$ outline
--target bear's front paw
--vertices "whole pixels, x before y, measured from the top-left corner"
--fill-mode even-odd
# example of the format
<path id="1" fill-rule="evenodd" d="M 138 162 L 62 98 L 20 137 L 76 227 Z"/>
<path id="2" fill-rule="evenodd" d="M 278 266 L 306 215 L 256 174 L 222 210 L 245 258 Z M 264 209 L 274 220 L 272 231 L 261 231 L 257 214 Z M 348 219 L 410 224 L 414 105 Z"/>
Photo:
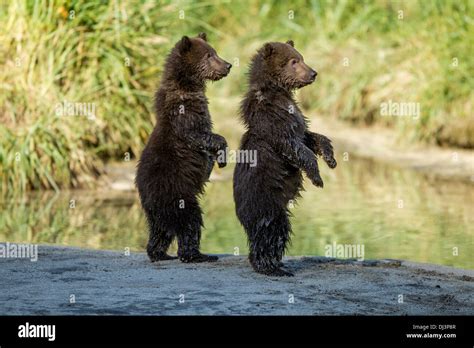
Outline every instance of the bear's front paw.
<path id="1" fill-rule="evenodd" d="M 216 152 L 226 151 L 228 145 L 226 139 L 222 136 L 218 134 L 214 134 L 213 139 L 214 144 L 214 148 Z"/>
<path id="2" fill-rule="evenodd" d="M 323 159 L 331 169 L 333 169 L 337 166 L 337 162 L 334 158 L 334 153 L 332 144 L 330 139 L 320 134 L 317 134 L 317 154 L 323 158 Z"/>
<path id="3" fill-rule="evenodd" d="M 329 167 L 329 168 L 334 169 L 337 165 L 337 163 L 332 153 L 330 154 L 323 154 L 323 158 L 325 162 L 326 162 Z"/>
<path id="4" fill-rule="evenodd" d="M 324 184 L 322 178 L 321 178 L 319 173 L 315 173 L 311 175 L 308 175 L 308 177 L 311 181 L 313 185 L 323 188 Z"/>
<path id="5" fill-rule="evenodd" d="M 216 161 L 218 165 L 219 168 L 222 168 L 226 166 L 227 165 L 227 161 L 225 157 L 222 160 L 219 155 Z"/>
<path id="6" fill-rule="evenodd" d="M 219 168 L 224 168 L 227 164 L 227 148 L 228 146 L 226 141 L 225 138 L 217 134 L 214 135 L 215 139 L 215 149 L 216 153 L 215 154 L 216 158 L 216 162 L 218 163 Z"/>

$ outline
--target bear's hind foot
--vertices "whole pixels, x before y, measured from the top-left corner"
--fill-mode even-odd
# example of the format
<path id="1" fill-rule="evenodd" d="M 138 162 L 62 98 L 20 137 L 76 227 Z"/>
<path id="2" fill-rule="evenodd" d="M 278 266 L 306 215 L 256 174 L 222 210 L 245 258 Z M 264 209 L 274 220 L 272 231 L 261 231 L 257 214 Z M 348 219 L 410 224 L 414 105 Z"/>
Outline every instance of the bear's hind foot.
<path id="1" fill-rule="evenodd" d="M 292 277 L 295 275 L 294 274 L 281 268 L 282 266 L 283 268 L 283 264 L 281 261 L 277 263 L 277 266 L 265 267 L 258 266 L 252 265 L 252 266 L 257 273 L 263 274 L 269 276 L 274 276 L 281 277 L 285 276 L 288 277 Z"/>
<path id="2" fill-rule="evenodd" d="M 257 270 L 257 272 L 268 276 L 283 277 L 292 277 L 295 275 L 294 274 L 281 268 L 273 268 L 271 269 Z"/>
<path id="3" fill-rule="evenodd" d="M 195 253 L 181 255 L 179 258 L 181 262 L 188 263 L 194 263 L 211 262 L 215 262 L 219 259 L 217 258 L 219 257 L 203 254 L 199 252 L 193 252 Z"/>
<path id="4" fill-rule="evenodd" d="M 178 258 L 177 256 L 171 256 L 164 252 L 157 252 L 149 254 L 148 254 L 150 261 L 153 262 L 169 260 L 174 260 Z"/>

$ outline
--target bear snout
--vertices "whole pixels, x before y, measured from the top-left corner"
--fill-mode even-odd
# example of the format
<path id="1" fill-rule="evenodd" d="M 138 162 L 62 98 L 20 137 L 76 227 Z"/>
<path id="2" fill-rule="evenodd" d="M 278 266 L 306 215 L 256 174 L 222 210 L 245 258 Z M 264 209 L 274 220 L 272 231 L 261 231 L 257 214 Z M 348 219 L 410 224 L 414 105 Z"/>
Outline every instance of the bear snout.
<path id="1" fill-rule="evenodd" d="M 231 70 L 232 64 L 231 64 L 226 61 L 222 60 L 221 65 L 221 73 L 225 76 L 227 76 Z"/>
<path id="2" fill-rule="evenodd" d="M 212 63 L 211 62 L 211 67 L 215 72 L 218 76 L 220 78 L 224 77 L 228 75 L 232 66 L 232 64 L 231 64 L 219 57 L 216 57 Z"/>
<path id="3" fill-rule="evenodd" d="M 224 76 L 223 77 L 227 76 L 230 72 L 232 66 L 233 65 L 229 63 L 224 61 L 224 62 L 220 70 L 220 75 Z"/>

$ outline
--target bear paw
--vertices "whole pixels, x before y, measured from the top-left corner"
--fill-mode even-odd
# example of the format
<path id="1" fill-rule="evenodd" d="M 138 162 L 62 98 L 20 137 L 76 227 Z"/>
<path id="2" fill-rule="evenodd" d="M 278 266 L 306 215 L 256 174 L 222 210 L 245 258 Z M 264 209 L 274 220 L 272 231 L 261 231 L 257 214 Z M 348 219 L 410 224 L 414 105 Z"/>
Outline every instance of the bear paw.
<path id="1" fill-rule="evenodd" d="M 309 178 L 313 184 L 314 185 L 318 187 L 319 187 L 323 188 L 324 184 L 322 179 L 319 174 L 320 173 L 315 173 L 317 174 L 311 175 L 310 174 Z"/>
<path id="2" fill-rule="evenodd" d="M 179 257 L 173 256 L 171 256 L 163 252 L 157 252 L 159 253 L 155 253 L 149 254 L 149 258 L 151 262 L 154 262 L 168 260 L 174 260 L 178 258 Z"/>
<path id="3" fill-rule="evenodd" d="M 262 272 L 258 272 L 268 276 L 285 277 L 293 277 L 294 275 L 294 274 L 288 271 L 284 270 L 280 268 L 273 268 L 275 269 L 266 270 Z"/>
<path id="4" fill-rule="evenodd" d="M 191 254 L 185 254 L 179 257 L 180 261 L 181 261 L 185 263 L 193 263 L 212 262 L 216 262 L 219 258 L 216 256 L 207 255 L 199 253 L 193 253 Z"/>

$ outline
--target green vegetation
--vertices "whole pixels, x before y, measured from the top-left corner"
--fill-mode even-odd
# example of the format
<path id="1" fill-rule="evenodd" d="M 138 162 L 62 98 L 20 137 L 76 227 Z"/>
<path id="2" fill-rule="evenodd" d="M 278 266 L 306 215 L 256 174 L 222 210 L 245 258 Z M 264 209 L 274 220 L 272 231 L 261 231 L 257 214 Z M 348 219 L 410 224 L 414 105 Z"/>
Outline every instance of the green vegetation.
<path id="1" fill-rule="evenodd" d="M 474 148 L 473 81 L 474 59 L 473 1 L 468 1 L 306 1 L 156 1 L 0 1 L 0 94 L 0 150 L 1 194 L 29 189 L 90 186 L 101 171 L 103 161 L 138 155 L 153 126 L 152 95 L 158 82 L 166 53 L 183 34 L 192 35 L 205 30 L 221 56 L 234 62 L 235 67 L 229 78 L 219 82 L 219 87 L 210 90 L 216 98 L 237 98 L 245 88 L 245 72 L 250 56 L 264 41 L 293 39 L 308 63 L 321 72 L 317 85 L 299 93 L 302 104 L 308 111 L 362 125 L 378 123 L 397 129 L 403 142 L 419 141 L 468 148 Z M 387 101 L 420 103 L 420 118 L 380 117 L 380 104 Z M 57 116 L 56 106 L 65 101 L 76 103 L 95 103 L 97 120 L 81 116 Z M 216 127 L 227 117 L 236 117 L 228 114 L 216 117 Z"/>

